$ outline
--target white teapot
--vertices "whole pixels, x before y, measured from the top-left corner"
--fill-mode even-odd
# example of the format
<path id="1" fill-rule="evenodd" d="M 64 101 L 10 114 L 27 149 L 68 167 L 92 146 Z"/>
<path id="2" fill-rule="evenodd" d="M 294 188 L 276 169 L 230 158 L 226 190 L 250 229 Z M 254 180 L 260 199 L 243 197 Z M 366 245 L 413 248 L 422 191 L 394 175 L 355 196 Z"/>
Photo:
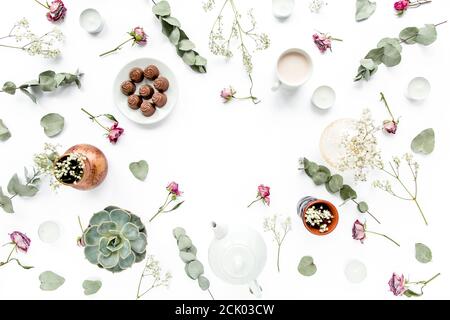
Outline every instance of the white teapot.
<path id="1" fill-rule="evenodd" d="M 256 230 L 243 226 L 234 226 L 231 228 L 225 225 L 217 225 L 214 221 L 212 225 L 214 233 L 214 238 L 211 243 L 209 249 L 209 263 L 212 270 L 216 276 L 231 284 L 240 285 L 249 285 L 250 290 L 256 297 L 261 297 L 261 288 L 257 282 L 256 279 L 263 269 L 266 261 L 266 245 L 263 238 Z"/>

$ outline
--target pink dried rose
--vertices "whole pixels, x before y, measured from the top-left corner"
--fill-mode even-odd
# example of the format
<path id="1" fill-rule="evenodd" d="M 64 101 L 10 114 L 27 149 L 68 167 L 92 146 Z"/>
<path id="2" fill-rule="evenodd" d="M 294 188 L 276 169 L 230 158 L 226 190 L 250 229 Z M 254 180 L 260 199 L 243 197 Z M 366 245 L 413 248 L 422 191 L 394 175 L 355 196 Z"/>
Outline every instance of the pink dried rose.
<path id="1" fill-rule="evenodd" d="M 145 45 L 147 42 L 147 36 L 142 27 L 136 27 L 129 33 L 134 39 L 134 43 L 136 43 L 140 45 Z"/>
<path id="2" fill-rule="evenodd" d="M 174 182 L 169 183 L 169 184 L 166 188 L 169 192 L 170 193 L 177 196 L 181 196 L 182 194 L 183 193 L 179 190 L 179 186 L 178 183 Z"/>
<path id="3" fill-rule="evenodd" d="M 415 8 L 419 7 L 424 4 L 426 4 L 432 2 L 431 0 L 422 0 L 412 1 L 414 2 L 407 0 L 401 0 L 394 3 L 394 9 L 399 17 L 400 16 L 406 11 L 410 8 Z"/>
<path id="4" fill-rule="evenodd" d="M 67 10 L 62 0 L 53 0 L 49 7 L 49 11 L 47 14 L 47 19 L 52 22 L 55 22 L 64 19 Z"/>
<path id="5" fill-rule="evenodd" d="M 397 130 L 399 122 L 399 119 L 395 120 L 394 116 L 391 110 L 383 93 L 381 91 L 380 93 L 381 101 L 383 102 L 391 118 L 390 120 L 385 120 L 383 123 L 383 131 L 389 134 L 395 134 Z"/>
<path id="6" fill-rule="evenodd" d="M 24 233 L 17 231 L 15 231 L 10 234 L 9 235 L 11 240 L 19 250 L 25 253 L 27 252 L 30 246 L 31 242 L 30 238 L 28 238 Z"/>
<path id="7" fill-rule="evenodd" d="M 124 133 L 124 129 L 118 126 L 120 124 L 117 122 L 116 121 L 110 129 L 109 128 L 108 138 L 111 143 L 115 144 L 123 133 Z"/>
<path id="8" fill-rule="evenodd" d="M 222 90 L 220 94 L 221 98 L 223 98 L 223 102 L 225 103 L 228 102 L 233 99 L 234 95 L 236 92 L 231 86 L 230 87 L 222 89 Z"/>
<path id="9" fill-rule="evenodd" d="M 163 205 L 159 207 L 158 211 L 152 217 L 148 222 L 152 222 L 156 217 L 162 213 L 166 213 L 174 211 L 180 207 L 184 202 L 185 201 L 179 201 L 179 197 L 181 197 L 183 193 L 179 188 L 179 184 L 173 181 L 167 185 L 166 189 L 168 192 L 166 199 Z"/>
<path id="10" fill-rule="evenodd" d="M 312 37 L 315 44 L 320 51 L 321 53 L 325 53 L 329 48 L 331 52 L 332 51 L 331 44 L 332 44 L 332 40 L 339 41 L 343 41 L 340 39 L 338 39 L 331 36 L 327 34 L 319 32 L 320 33 L 314 33 Z"/>
<path id="11" fill-rule="evenodd" d="M 365 227 L 364 223 L 363 225 L 359 220 L 356 220 L 354 223 L 352 230 L 352 235 L 353 239 L 358 240 L 362 243 L 364 243 L 364 239 L 366 238 Z"/>
<path id="12" fill-rule="evenodd" d="M 405 285 L 406 285 L 406 281 L 404 275 L 398 275 L 394 272 L 388 283 L 390 290 L 395 296 L 399 296 L 403 294 L 407 289 Z"/>
<path id="13" fill-rule="evenodd" d="M 261 201 L 268 206 L 270 205 L 270 188 L 269 186 L 265 186 L 261 184 L 261 185 L 258 186 L 257 197 L 254 201 L 249 204 L 248 207 L 259 201 Z"/>

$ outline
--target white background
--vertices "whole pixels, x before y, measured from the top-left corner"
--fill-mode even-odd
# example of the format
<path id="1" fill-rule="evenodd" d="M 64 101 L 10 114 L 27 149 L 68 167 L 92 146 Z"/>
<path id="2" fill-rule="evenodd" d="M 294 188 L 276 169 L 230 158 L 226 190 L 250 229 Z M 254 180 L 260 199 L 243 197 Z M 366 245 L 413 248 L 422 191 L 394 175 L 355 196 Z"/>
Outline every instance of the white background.
<path id="1" fill-rule="evenodd" d="M 185 275 L 172 232 L 173 227 L 183 226 L 198 249 L 198 257 L 205 265 L 212 292 L 217 299 L 253 299 L 246 286 L 230 286 L 215 277 L 208 265 L 207 251 L 212 236 L 210 221 L 245 224 L 262 231 L 263 218 L 276 213 L 293 218 L 293 225 L 281 252 L 281 274 L 276 271 L 276 251 L 270 234 L 263 234 L 268 247 L 268 261 L 259 279 L 266 299 L 397 299 L 388 290 L 387 282 L 393 271 L 403 273 L 412 280 L 424 280 L 439 272 L 443 274 L 425 289 L 425 299 L 449 298 L 447 289 L 450 284 L 447 224 L 449 116 L 448 97 L 449 24 L 438 27 L 438 40 L 429 47 L 404 46 L 401 65 L 390 69 L 382 66 L 370 82 L 352 83 L 360 59 L 384 37 L 395 37 L 403 27 L 442 22 L 449 17 L 448 1 L 438 0 L 397 18 L 392 9 L 393 1 L 379 0 L 376 12 L 368 21 L 356 23 L 354 19 L 355 0 L 329 0 L 329 5 L 318 14 L 310 13 L 306 1 L 296 1 L 295 13 L 283 23 L 272 17 L 270 1 L 235 1 L 242 11 L 254 6 L 260 30 L 268 32 L 272 42 L 269 50 L 254 54 L 255 93 L 263 102 L 257 105 L 247 102 L 222 103 L 219 94 L 222 87 L 232 84 L 242 95 L 246 94 L 247 80 L 238 54 L 229 62 L 208 52 L 208 34 L 218 8 L 212 13 L 204 13 L 200 0 L 171 0 L 172 11 L 201 54 L 208 58 L 208 74 L 196 74 L 177 56 L 174 48 L 160 31 L 160 25 L 153 15 L 149 1 L 66 0 L 68 15 L 60 27 L 66 36 L 60 59 L 48 60 L 5 48 L 0 49 L 1 82 L 12 80 L 19 84 L 35 78 L 41 71 L 74 72 L 78 67 L 84 74 L 82 90 L 72 86 L 41 97 L 37 106 L 22 94 L 0 96 L 0 117 L 10 129 L 13 138 L 0 144 L 0 184 L 5 188 L 10 177 L 32 163 L 32 157 L 48 140 L 38 122 L 48 112 L 58 112 L 66 118 L 66 126 L 62 134 L 50 141 L 62 145 L 61 151 L 77 143 L 90 143 L 102 149 L 108 158 L 110 169 L 105 182 L 97 189 L 85 193 L 64 187 L 56 194 L 44 183 L 38 195 L 32 199 L 14 198 L 15 214 L 0 213 L 0 242 L 9 242 L 8 233 L 19 229 L 33 239 L 29 253 L 18 256 L 23 263 L 34 265 L 34 269 L 27 271 L 12 263 L 0 269 L 0 299 L 86 299 L 81 284 L 84 279 L 99 278 L 104 286 L 92 299 L 133 299 L 144 262 L 120 274 L 111 274 L 89 263 L 76 243 L 79 232 L 77 216 L 86 224 L 93 213 L 111 204 L 129 209 L 147 221 L 165 199 L 165 185 L 175 179 L 185 193 L 185 204 L 177 211 L 158 218 L 149 228 L 148 252 L 155 255 L 174 276 L 170 288 L 153 290 L 143 299 L 209 299 L 209 295 Z M 309 178 L 297 170 L 297 160 L 302 155 L 321 162 L 318 144 L 321 132 L 333 120 L 345 117 L 358 118 L 364 108 L 369 107 L 378 123 L 387 118 L 386 111 L 378 99 L 380 90 L 384 92 L 395 114 L 402 117 L 396 136 L 380 136 L 380 144 L 385 158 L 408 151 L 411 139 L 424 128 L 433 127 L 437 135 L 436 149 L 432 155 L 416 157 L 421 164 L 419 197 L 431 225 L 425 227 L 415 206 L 373 189 L 369 183 L 356 185 L 357 191 L 383 223 L 379 225 L 368 218 L 368 228 L 391 235 L 402 244 L 400 249 L 380 237 L 370 236 L 364 245 L 351 238 L 351 225 L 359 213 L 351 203 L 341 208 L 338 228 L 329 236 L 319 237 L 309 234 L 296 215 L 296 204 L 300 197 L 311 195 L 339 204 L 340 200 L 312 183 Z M 162 60 L 174 70 L 180 86 L 180 100 L 169 118 L 159 125 L 146 128 L 135 125 L 122 116 L 113 104 L 112 83 L 119 69 L 128 62 L 139 57 L 152 57 Z M 309 52 L 314 60 L 314 75 L 305 86 L 293 94 L 271 92 L 277 56 L 288 47 L 300 47 Z M 44 32 L 53 27 L 45 18 L 45 10 L 30 0 L 4 1 L 0 14 L 1 32 L 6 34 L 17 19 L 28 18 L 35 32 Z M 111 145 L 104 137 L 101 128 L 91 123 L 81 111 L 82 106 L 95 113 L 114 113 L 126 132 L 117 145 Z M 150 38 L 147 47 L 127 47 L 117 54 L 102 58 L 97 56 L 127 38 L 126 32 L 138 25 L 143 26 Z M 88 6 L 98 8 L 105 20 L 105 29 L 97 36 L 88 35 L 78 24 L 79 13 Z M 408 82 L 414 76 L 426 76 L 432 84 L 431 96 L 422 103 L 413 103 L 403 96 Z M 332 85 L 337 93 L 336 105 L 327 112 L 318 111 L 309 103 L 313 89 L 322 84 Z M 346 262 L 355 258 L 364 262 L 368 270 L 367 280 L 357 285 L 347 282 L 343 272 Z M 36 235 L 39 224 L 48 220 L 58 221 L 63 235 L 55 244 L 44 244 Z M 310 39 L 316 28 L 345 40 L 333 43 L 333 52 L 321 55 Z M 38 275 L 50 269 L 66 278 L 66 283 L 55 292 L 40 291 Z M 271 186 L 272 204 L 268 208 L 259 203 L 246 210 L 246 205 L 254 199 L 257 187 L 261 183 Z M 128 163 L 143 159 L 148 161 L 150 169 L 146 182 L 137 181 L 128 170 Z M 303 277 L 297 271 L 297 264 L 303 255 L 312 255 L 319 270 L 313 277 Z M 433 261 L 425 266 L 414 259 L 415 242 L 423 242 L 433 250 Z M 2 260 L 9 249 L 0 248 Z"/>

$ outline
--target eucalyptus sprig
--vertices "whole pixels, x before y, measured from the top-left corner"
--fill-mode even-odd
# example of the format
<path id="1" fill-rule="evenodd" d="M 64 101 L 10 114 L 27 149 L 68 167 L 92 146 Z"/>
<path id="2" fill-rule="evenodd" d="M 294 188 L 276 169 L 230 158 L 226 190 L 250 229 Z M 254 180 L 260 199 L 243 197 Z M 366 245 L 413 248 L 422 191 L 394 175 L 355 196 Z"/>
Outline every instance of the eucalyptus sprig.
<path id="1" fill-rule="evenodd" d="M 181 259 L 185 264 L 185 271 L 188 277 L 193 280 L 197 280 L 199 286 L 203 291 L 207 290 L 213 300 L 215 300 L 209 289 L 210 283 L 208 279 L 203 275 L 204 271 L 203 264 L 199 261 L 198 261 L 196 256 L 197 252 L 197 248 L 193 244 L 189 236 L 186 235 L 185 229 L 178 227 L 173 230 L 173 235 L 177 241 L 177 245 L 179 250 L 179 255 Z"/>
<path id="2" fill-rule="evenodd" d="M 5 212 L 10 213 L 14 213 L 12 201 L 16 196 L 23 197 L 34 197 L 39 190 L 40 180 L 42 173 L 34 168 L 32 172 L 29 172 L 25 166 L 24 171 L 24 176 L 25 180 L 24 184 L 18 176 L 18 174 L 14 174 L 11 178 L 8 184 L 7 189 L 9 195 L 3 193 L 1 186 L 0 189 L 0 206 Z"/>
<path id="3" fill-rule="evenodd" d="M 398 38 L 384 38 L 377 43 L 377 48 L 370 50 L 366 56 L 360 62 L 357 74 L 354 79 L 354 81 L 358 81 L 362 79 L 369 80 L 372 75 L 377 72 L 379 64 L 383 64 L 387 67 L 392 67 L 398 65 L 401 61 L 402 44 L 419 44 L 427 46 L 433 43 L 437 38 L 437 34 L 436 27 L 447 22 L 446 21 L 436 24 L 426 24 L 423 28 L 411 27 L 407 27 L 400 32 Z"/>
<path id="4" fill-rule="evenodd" d="M 344 184 L 343 177 L 337 173 L 332 175 L 330 170 L 325 166 L 316 164 L 315 162 L 311 161 L 306 158 L 301 158 L 299 161 L 299 170 L 303 170 L 313 181 L 317 185 L 325 185 L 327 191 L 333 194 L 339 192 L 340 197 L 344 202 L 351 201 L 356 204 L 359 212 L 369 214 L 376 222 L 381 223 L 373 214 L 369 212 L 369 207 L 367 203 L 363 201 L 360 202 L 356 201 L 357 197 L 356 191 L 348 185 Z"/>
<path id="5" fill-rule="evenodd" d="M 49 92 L 53 91 L 62 86 L 66 86 L 74 83 L 80 88 L 81 84 L 80 79 L 83 74 L 78 72 L 78 70 L 75 74 L 65 73 L 56 73 L 51 70 L 42 72 L 38 77 L 38 80 L 33 80 L 19 86 L 14 83 L 10 81 L 5 82 L 0 92 L 4 92 L 8 94 L 13 95 L 19 90 L 31 99 L 35 104 L 37 101 L 37 97 L 33 94 L 31 90 L 35 88 L 39 89 L 44 92 Z"/>
<path id="6" fill-rule="evenodd" d="M 207 60 L 194 50 L 195 45 L 181 28 L 179 20 L 171 16 L 171 10 L 169 2 L 164 0 L 157 3 L 153 0 L 154 5 L 152 10 L 161 23 L 162 27 L 162 31 L 169 39 L 172 44 L 176 47 L 177 53 L 183 60 L 188 65 L 195 71 L 201 73 L 206 73 Z"/>
<path id="7" fill-rule="evenodd" d="M 392 185 L 390 180 L 377 180 L 373 182 L 373 186 L 382 190 L 401 200 L 411 201 L 415 203 L 426 225 L 428 225 L 428 222 L 418 201 L 418 176 L 419 164 L 414 160 L 412 155 L 407 153 L 401 158 L 397 157 L 393 157 L 392 161 L 388 161 L 387 165 L 382 163 L 379 168 L 382 172 L 386 174 L 391 178 L 404 190 L 405 194 L 400 194 L 392 189 Z M 400 170 L 403 159 L 406 164 L 406 166 L 412 177 L 414 187 L 409 189 L 400 174 Z"/>
<path id="8" fill-rule="evenodd" d="M 4 123 L 2 119 L 0 119 L 0 141 L 4 141 L 8 140 L 11 136 L 11 134 L 8 128 Z"/>
<path id="9" fill-rule="evenodd" d="M 250 82 L 249 96 L 254 104 L 261 102 L 253 95 L 253 81 L 252 74 L 253 68 L 252 55 L 249 49 L 249 42 L 254 44 L 255 51 L 259 51 L 267 49 L 270 45 L 270 41 L 269 36 L 265 33 L 260 33 L 256 32 L 256 28 L 257 24 L 252 9 L 247 12 L 248 21 L 243 21 L 242 15 L 238 9 L 234 0 L 223 0 L 223 4 L 213 25 L 209 37 L 209 47 L 211 52 L 215 55 L 222 56 L 226 58 L 230 58 L 234 55 L 231 48 L 233 40 L 237 40 L 237 47 L 241 54 L 242 62 Z M 227 7 L 231 11 L 230 28 L 226 35 L 224 32 L 224 12 Z M 215 0 L 208 0 L 202 7 L 207 11 L 212 10 L 215 6 Z"/>

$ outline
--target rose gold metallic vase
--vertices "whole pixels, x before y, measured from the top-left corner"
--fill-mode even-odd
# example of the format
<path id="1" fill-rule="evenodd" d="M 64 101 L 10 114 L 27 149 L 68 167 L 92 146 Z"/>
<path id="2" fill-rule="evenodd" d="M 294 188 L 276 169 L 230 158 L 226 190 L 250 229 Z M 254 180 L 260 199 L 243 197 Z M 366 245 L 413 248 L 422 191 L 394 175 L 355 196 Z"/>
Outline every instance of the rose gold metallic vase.
<path id="1" fill-rule="evenodd" d="M 67 184 L 67 185 L 79 190 L 89 190 L 95 188 L 102 183 L 106 176 L 108 171 L 108 165 L 107 160 L 104 154 L 101 150 L 94 146 L 87 144 L 79 144 L 70 148 L 65 152 L 63 156 L 66 156 L 70 154 L 79 154 L 84 156 L 83 162 L 84 166 L 84 172 L 82 178 L 78 182 L 71 184 Z"/>

